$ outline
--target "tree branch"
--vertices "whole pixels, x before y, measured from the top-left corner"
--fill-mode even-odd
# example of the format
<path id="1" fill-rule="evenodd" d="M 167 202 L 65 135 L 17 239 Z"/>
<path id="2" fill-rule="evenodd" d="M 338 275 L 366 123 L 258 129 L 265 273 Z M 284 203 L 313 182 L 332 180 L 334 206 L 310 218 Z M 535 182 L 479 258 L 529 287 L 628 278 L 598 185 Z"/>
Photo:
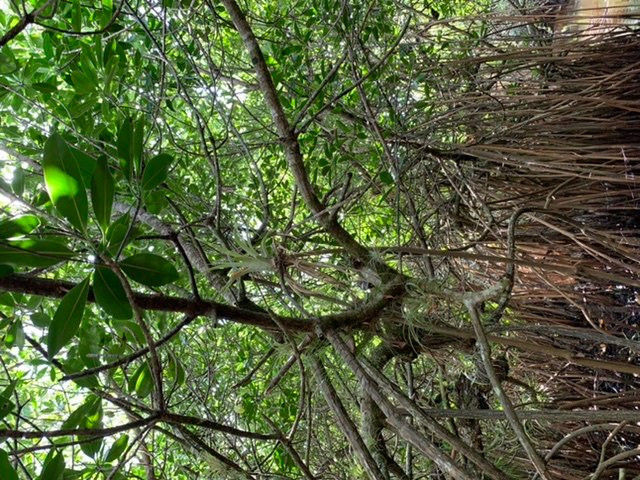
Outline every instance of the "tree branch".
<path id="1" fill-rule="evenodd" d="M 70 429 L 46 431 L 25 431 L 6 429 L 0 429 L 0 438 L 27 439 L 35 439 L 61 437 L 78 435 L 83 436 L 89 436 L 95 438 L 100 438 L 110 436 L 125 431 L 145 426 L 157 421 L 160 417 L 158 413 L 154 415 L 118 426 L 101 429 Z"/>
<path id="2" fill-rule="evenodd" d="M 494 369 L 491 359 L 491 350 L 479 316 L 476 302 L 472 300 L 468 300 L 464 302 L 470 314 L 484 368 L 491 383 L 493 390 L 504 410 L 507 418 L 513 430 L 530 460 L 543 480 L 550 478 L 544 462 L 535 449 L 521 423 L 510 399 L 504 391 Z"/>
<path id="3" fill-rule="evenodd" d="M 157 294 L 145 294 L 133 292 L 133 298 L 140 309 L 147 310 L 182 313 L 192 316 L 213 316 L 218 319 L 254 326 L 271 331 L 281 329 L 273 320 L 275 316 L 278 323 L 287 330 L 301 332 L 313 332 L 315 324 L 338 328 L 348 326 L 359 326 L 366 322 L 374 320 L 393 298 L 399 288 L 397 284 L 393 284 L 360 307 L 319 317 L 302 318 L 286 317 L 254 310 L 236 307 L 209 300 L 195 300 Z M 76 285 L 71 282 L 30 276 L 23 274 L 12 274 L 0 278 L 0 288 L 9 291 L 55 298 L 61 298 Z M 94 291 L 90 288 L 87 301 L 95 302 Z"/>
<path id="4" fill-rule="evenodd" d="M 383 262 L 374 257 L 368 249 L 355 240 L 353 236 L 340 225 L 337 220 L 319 199 L 310 181 L 295 130 L 290 124 L 279 100 L 276 88 L 260 47 L 251 27 L 235 0 L 221 0 L 234 25 L 242 39 L 252 62 L 257 76 L 258 83 L 284 149 L 289 168 L 298 189 L 305 203 L 322 227 L 329 233 L 353 256 L 365 262 L 374 265 L 377 271 L 395 276 L 396 272 Z"/>
<path id="5" fill-rule="evenodd" d="M 17 24 L 4 34 L 0 39 L 0 48 L 4 47 L 9 42 L 17 36 L 31 24 L 33 24 L 46 8 L 47 9 L 55 0 L 48 0 L 45 4 L 29 13 L 25 13 L 25 15 L 21 17 Z"/>

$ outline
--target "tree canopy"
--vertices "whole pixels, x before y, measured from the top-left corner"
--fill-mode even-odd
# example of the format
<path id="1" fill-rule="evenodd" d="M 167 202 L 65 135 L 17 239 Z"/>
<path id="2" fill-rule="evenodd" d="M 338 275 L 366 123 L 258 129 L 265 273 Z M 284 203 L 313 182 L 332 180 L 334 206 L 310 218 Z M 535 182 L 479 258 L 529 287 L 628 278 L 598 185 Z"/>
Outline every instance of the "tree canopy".
<path id="1" fill-rule="evenodd" d="M 640 42 L 633 8 L 583 14 L 552 2 L 273 0 L 0 0 L 0 479 L 337 479 L 624 478 L 638 474 L 638 412 L 633 407 L 638 375 L 638 163 L 640 156 Z"/>

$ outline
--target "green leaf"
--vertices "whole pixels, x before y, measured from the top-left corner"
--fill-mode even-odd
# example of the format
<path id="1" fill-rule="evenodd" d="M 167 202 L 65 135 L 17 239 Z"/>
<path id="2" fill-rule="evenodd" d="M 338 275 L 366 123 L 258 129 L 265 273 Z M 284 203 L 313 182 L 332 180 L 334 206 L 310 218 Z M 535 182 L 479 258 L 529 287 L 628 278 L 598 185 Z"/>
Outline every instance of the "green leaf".
<path id="1" fill-rule="evenodd" d="M 46 187 L 52 202 L 61 214 L 75 227 L 80 230 L 85 230 L 88 214 L 88 202 L 78 159 L 72 153 L 65 141 L 60 135 L 54 133 L 45 144 L 44 153 L 43 168 Z"/>
<path id="2" fill-rule="evenodd" d="M 100 365 L 100 360 L 99 359 L 102 352 L 101 343 L 101 333 L 103 332 L 104 324 L 96 322 L 84 318 L 77 335 L 79 339 L 77 347 L 78 356 L 86 368 L 94 368 Z"/>
<path id="3" fill-rule="evenodd" d="M 57 452 L 45 465 L 42 472 L 38 478 L 38 480 L 62 480 L 64 471 L 64 458 L 61 452 Z"/>
<path id="4" fill-rule="evenodd" d="M 81 8 L 79 0 L 73 0 L 72 23 L 73 31 L 80 32 L 82 27 L 82 23 Z"/>
<path id="5" fill-rule="evenodd" d="M 78 70 L 71 72 L 71 79 L 73 84 L 76 91 L 79 95 L 90 94 L 95 90 L 95 84 L 91 81 L 89 77 L 82 72 Z"/>
<path id="6" fill-rule="evenodd" d="M 130 180 L 133 172 L 132 137 L 133 124 L 131 118 L 126 118 L 119 129 L 117 140 L 117 149 L 120 162 L 120 166 L 126 179 Z"/>
<path id="7" fill-rule="evenodd" d="M 110 221 L 112 207 L 113 203 L 115 188 L 114 180 L 110 172 L 106 158 L 99 159 L 93 175 L 91 186 L 91 196 L 93 209 L 98 223 L 105 232 Z"/>
<path id="8" fill-rule="evenodd" d="M 141 364 L 133 375 L 129 380 L 128 387 L 130 393 L 135 392 L 141 398 L 147 397 L 152 391 L 154 386 L 148 362 Z"/>
<path id="9" fill-rule="evenodd" d="M 0 420 L 13 411 L 15 404 L 12 402 L 11 397 L 13 395 L 17 381 L 12 381 L 0 394 Z M 1 478 L 5 477 L 0 477 Z"/>
<path id="10" fill-rule="evenodd" d="M 139 172 L 142 160 L 143 153 L 144 135 L 144 117 L 141 117 L 135 122 L 133 134 L 132 147 L 132 158 L 137 172 Z"/>
<path id="11" fill-rule="evenodd" d="M 148 212 L 153 214 L 157 214 L 161 212 L 168 204 L 165 192 L 160 190 L 146 191 L 143 196 L 144 204 Z"/>
<path id="12" fill-rule="evenodd" d="M 109 315 L 117 319 L 128 319 L 132 317 L 132 309 L 127 299 L 125 291 L 117 275 L 107 267 L 97 266 L 93 276 L 93 289 L 96 301 L 101 308 Z"/>
<path id="13" fill-rule="evenodd" d="M 57 309 L 50 325 L 47 339 L 48 351 L 48 357 L 51 358 L 58 353 L 60 349 L 70 341 L 78 330 L 84 311 L 88 294 L 90 277 L 88 277 L 72 289 L 64 296 Z"/>
<path id="14" fill-rule="evenodd" d="M 142 189 L 149 190 L 159 185 L 166 180 L 170 166 L 173 161 L 173 157 L 169 154 L 163 153 L 152 158 L 145 167 L 142 178 L 141 185 Z"/>
<path id="15" fill-rule="evenodd" d="M 41 328 L 45 328 L 49 326 L 51 321 L 51 318 L 46 314 L 42 312 L 36 312 L 30 315 L 32 323 L 36 326 Z"/>
<path id="16" fill-rule="evenodd" d="M 70 151 L 76 162 L 78 166 L 79 171 L 79 175 L 82 181 L 85 188 L 86 189 L 90 187 L 94 171 L 95 171 L 97 164 L 96 160 L 90 156 L 78 149 L 70 145 L 68 145 Z"/>
<path id="17" fill-rule="evenodd" d="M 0 449 L 0 477 L 3 480 L 19 480 L 17 473 L 11 464 L 9 460 L 8 455 L 5 451 Z"/>
<path id="18" fill-rule="evenodd" d="M 74 256 L 74 253 L 65 246 L 55 241 L 45 240 L 28 239 L 28 240 L 13 241 L 6 244 L 0 244 L 0 264 L 4 264 L 30 267 L 37 268 L 46 268 Z"/>
<path id="19" fill-rule="evenodd" d="M 129 439 L 128 435 L 124 434 L 115 441 L 111 447 L 105 458 L 105 462 L 111 462 L 117 460 L 125 451 L 128 445 L 128 441 Z"/>
<path id="20" fill-rule="evenodd" d="M 174 386 L 180 386 L 184 384 L 185 380 L 185 372 L 181 362 L 174 354 L 170 353 L 169 356 L 169 365 L 168 371 L 169 375 L 174 381 Z"/>
<path id="21" fill-rule="evenodd" d="M 37 82 L 30 85 L 35 89 L 43 93 L 47 93 L 49 94 L 57 92 L 57 86 L 53 84 L 45 82 Z"/>
<path id="22" fill-rule="evenodd" d="M 74 410 L 63 423 L 61 427 L 62 430 L 69 430 L 74 429 L 80 425 L 86 417 L 95 413 L 98 405 L 100 404 L 100 397 L 92 394 L 87 397 L 84 403 Z"/>
<path id="23" fill-rule="evenodd" d="M 9 54 L 4 54 L 10 50 L 4 49 L 4 53 L 0 53 L 0 74 L 4 75 L 12 73 L 18 69 L 18 65 L 13 56 Z"/>
<path id="24" fill-rule="evenodd" d="M 388 185 L 394 185 L 394 180 L 391 174 L 387 171 L 382 171 L 379 176 L 381 181 L 385 184 Z"/>
<path id="25" fill-rule="evenodd" d="M 15 404 L 8 398 L 6 398 L 0 395 L 0 419 L 2 419 L 12 412 L 15 407 Z"/>
<path id="26" fill-rule="evenodd" d="M 12 266 L 8 265 L 0 264 L 0 278 L 7 276 L 15 272 Z"/>
<path id="27" fill-rule="evenodd" d="M 47 59 L 49 59 L 49 60 L 53 58 L 55 53 L 52 44 L 51 37 L 51 33 L 47 31 L 46 31 L 42 33 L 43 46 L 43 50 Z"/>
<path id="28" fill-rule="evenodd" d="M 121 261 L 120 265 L 125 274 L 135 281 L 147 286 L 155 287 L 164 285 L 173 282 L 179 278 L 178 273 L 172 264 L 160 256 L 152 254 L 136 254 Z"/>
<path id="29" fill-rule="evenodd" d="M 14 296 L 11 293 L 7 292 L 3 292 L 5 293 L 0 293 L 0 305 L 3 305 L 11 307 L 15 307 L 16 304 Z"/>
<path id="30" fill-rule="evenodd" d="M 110 254 L 115 255 L 124 241 L 129 229 L 130 217 L 128 213 L 126 213 L 110 224 L 108 228 L 105 237 L 105 243 L 104 247 Z M 132 234 L 127 241 L 131 241 Z"/>
<path id="31" fill-rule="evenodd" d="M 21 236 L 29 233 L 40 225 L 40 220 L 34 215 L 24 215 L 0 222 L 0 239 L 4 239 Z"/>
<path id="32" fill-rule="evenodd" d="M 84 418 L 80 421 L 79 429 L 101 429 L 103 425 L 102 424 L 103 413 L 101 399 L 98 397 L 94 404 L 92 409 L 88 411 Z M 101 448 L 103 442 L 103 438 L 96 438 L 96 439 L 86 442 L 80 444 L 82 451 L 88 456 L 95 457 Z M 87 436 L 80 436 L 79 439 L 84 440 L 92 437 L 89 435 Z"/>
<path id="33" fill-rule="evenodd" d="M 7 331 L 4 338 L 4 342 L 5 346 L 9 348 L 16 347 L 21 348 L 24 344 L 24 332 L 21 321 L 15 320 Z"/>
<path id="34" fill-rule="evenodd" d="M 111 322 L 113 327 L 124 342 L 134 342 L 140 345 L 145 345 L 145 337 L 143 332 L 139 325 L 136 322 L 128 320 L 115 320 Z"/>
<path id="35" fill-rule="evenodd" d="M 14 170 L 13 174 L 13 178 L 11 182 L 12 189 L 16 195 L 20 196 L 24 193 L 25 179 L 25 171 L 19 167 Z"/>
<path id="36" fill-rule="evenodd" d="M 4 337 L 4 343 L 7 348 L 11 348 L 16 347 L 21 348 L 24 344 L 24 330 L 22 327 L 22 322 L 19 320 L 15 320 L 11 325 L 7 331 Z"/>

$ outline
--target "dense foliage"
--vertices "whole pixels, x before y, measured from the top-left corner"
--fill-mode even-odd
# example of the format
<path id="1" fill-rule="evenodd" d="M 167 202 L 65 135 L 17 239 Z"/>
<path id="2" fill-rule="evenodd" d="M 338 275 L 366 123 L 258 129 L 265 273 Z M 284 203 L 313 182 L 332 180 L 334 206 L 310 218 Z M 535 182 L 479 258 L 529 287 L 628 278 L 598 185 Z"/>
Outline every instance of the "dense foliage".
<path id="1" fill-rule="evenodd" d="M 301 0 L 297 1 L 175 0 L 0 1 L 0 289 L 0 440 L 0 479 L 89 479 L 304 478 L 311 479 L 532 478 L 613 478 L 626 471 L 637 475 L 638 414 L 625 403 L 637 384 L 638 217 L 639 41 L 633 18 L 614 19 L 615 28 L 557 21 L 558 9 L 540 2 L 525 7 L 514 2 Z"/>

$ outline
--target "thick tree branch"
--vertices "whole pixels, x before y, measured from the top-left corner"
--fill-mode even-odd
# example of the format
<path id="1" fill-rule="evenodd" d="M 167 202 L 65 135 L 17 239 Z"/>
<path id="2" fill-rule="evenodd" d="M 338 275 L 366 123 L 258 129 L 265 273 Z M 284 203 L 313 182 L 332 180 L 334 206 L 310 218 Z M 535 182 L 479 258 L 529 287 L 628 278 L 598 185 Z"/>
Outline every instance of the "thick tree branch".
<path id="1" fill-rule="evenodd" d="M 234 436 L 259 440 L 275 440 L 279 437 L 275 434 L 265 434 L 247 431 L 242 430 L 202 418 L 198 418 L 190 416 L 165 412 L 160 417 L 161 420 L 168 423 L 176 425 L 188 425 L 200 427 L 229 434 Z"/>
<path id="2" fill-rule="evenodd" d="M 147 310 L 182 313 L 192 316 L 213 316 L 218 319 L 254 326 L 268 330 L 279 330 L 279 326 L 273 321 L 274 317 L 281 326 L 290 331 L 305 332 L 313 332 L 315 324 L 319 324 L 338 328 L 346 326 L 358 326 L 376 319 L 393 298 L 398 288 L 397 284 L 393 284 L 362 306 L 354 309 L 319 317 L 303 318 L 286 317 L 232 306 L 208 300 L 195 300 L 156 294 L 143 294 L 134 292 L 134 299 L 139 308 Z M 11 274 L 0 279 L 0 288 L 9 291 L 55 298 L 61 298 L 76 285 L 71 282 L 30 276 L 23 274 Z M 95 303 L 95 297 L 91 288 L 87 300 Z"/>

